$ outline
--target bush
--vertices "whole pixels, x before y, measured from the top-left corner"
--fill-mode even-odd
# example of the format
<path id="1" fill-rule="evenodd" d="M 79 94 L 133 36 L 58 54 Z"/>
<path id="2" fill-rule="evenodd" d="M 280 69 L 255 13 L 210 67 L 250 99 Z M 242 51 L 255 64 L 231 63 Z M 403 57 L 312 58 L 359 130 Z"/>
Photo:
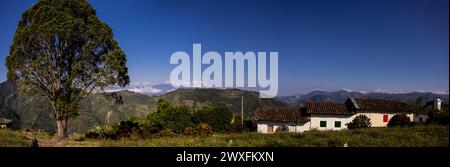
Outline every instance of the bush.
<path id="1" fill-rule="evenodd" d="M 137 134 L 140 135 L 141 133 L 141 129 L 138 123 L 137 122 L 133 122 L 130 120 L 126 121 L 121 121 L 119 125 L 118 130 L 116 132 L 116 137 L 119 138 L 125 138 L 129 137 L 133 134 Z"/>
<path id="2" fill-rule="evenodd" d="M 409 117 L 405 114 L 397 114 L 393 116 L 389 121 L 387 125 L 389 127 L 403 126 L 410 125 L 411 121 Z"/>
<path id="3" fill-rule="evenodd" d="M 226 108 L 228 107 L 211 104 L 209 104 L 205 106 L 196 110 L 193 114 L 192 119 L 194 123 L 206 123 L 211 126 L 212 129 L 216 132 L 224 132 L 230 130 L 231 123 L 232 117 L 232 113 Z"/>
<path id="4" fill-rule="evenodd" d="M 142 130 L 146 133 L 153 134 L 158 133 L 164 129 L 172 129 L 174 133 L 182 133 L 185 128 L 194 126 L 191 120 L 191 113 L 187 107 L 181 105 L 177 105 L 171 104 L 164 99 L 160 99 L 157 104 L 157 111 L 149 113 L 142 121 L 141 119 Z"/>
<path id="5" fill-rule="evenodd" d="M 195 136 L 197 135 L 197 133 L 196 129 L 192 128 L 193 127 L 190 127 L 186 128 L 183 132 L 183 134 L 186 136 L 192 136 L 190 137 Z"/>
<path id="6" fill-rule="evenodd" d="M 371 123 L 369 118 L 367 116 L 363 115 L 359 115 L 355 117 L 351 122 L 346 124 L 348 129 L 352 129 L 367 128 L 371 127 Z"/>
<path id="7" fill-rule="evenodd" d="M 206 123 L 202 123 L 198 124 L 198 125 L 196 129 L 199 135 L 211 135 L 213 132 L 211 127 Z"/>
<path id="8" fill-rule="evenodd" d="M 84 136 L 87 138 L 96 139 L 116 139 L 116 133 L 118 126 L 110 125 L 106 125 L 102 126 L 96 126 Z"/>
<path id="9" fill-rule="evenodd" d="M 234 116 L 231 122 L 231 132 L 238 133 L 239 133 L 243 132 L 244 128 L 242 125 L 241 120 L 241 118 L 237 116 Z"/>
<path id="10" fill-rule="evenodd" d="M 244 128 L 250 130 L 248 131 L 253 132 L 257 130 L 257 126 L 256 121 L 252 120 L 244 120 Z"/>
<path id="11" fill-rule="evenodd" d="M 429 114 L 429 119 L 426 121 L 429 123 L 437 124 L 442 125 L 448 125 L 449 123 L 449 111 L 447 110 L 444 110 L 440 111 L 430 111 Z"/>

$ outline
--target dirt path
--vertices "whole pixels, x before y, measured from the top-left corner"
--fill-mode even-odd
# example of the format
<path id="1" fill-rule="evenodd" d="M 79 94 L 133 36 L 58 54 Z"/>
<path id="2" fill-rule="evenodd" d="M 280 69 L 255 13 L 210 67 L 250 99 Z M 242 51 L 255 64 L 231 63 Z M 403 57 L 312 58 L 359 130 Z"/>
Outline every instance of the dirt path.
<path id="1" fill-rule="evenodd" d="M 30 140 L 30 144 L 32 140 L 35 139 L 38 141 L 38 146 L 41 147 L 64 147 L 66 144 L 67 143 L 63 140 L 58 140 L 55 138 L 44 137 L 36 135 L 31 132 L 27 132 L 26 137 Z"/>

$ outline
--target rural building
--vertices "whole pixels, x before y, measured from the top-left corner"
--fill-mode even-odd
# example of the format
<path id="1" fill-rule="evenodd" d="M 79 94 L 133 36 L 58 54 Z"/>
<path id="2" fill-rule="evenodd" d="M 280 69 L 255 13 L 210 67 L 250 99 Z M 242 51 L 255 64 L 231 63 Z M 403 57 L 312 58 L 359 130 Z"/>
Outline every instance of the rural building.
<path id="1" fill-rule="evenodd" d="M 310 129 L 309 124 L 309 117 L 305 116 L 302 116 L 300 108 L 261 108 L 256 111 L 253 118 L 256 122 L 257 126 L 257 132 L 262 133 L 271 133 L 277 131 L 302 132 Z"/>
<path id="2" fill-rule="evenodd" d="M 447 110 L 448 112 L 448 107 L 441 99 L 437 98 L 436 100 L 432 101 L 429 102 L 424 105 L 422 110 L 418 111 L 419 112 L 414 113 L 414 121 L 417 122 L 425 122 L 427 121 L 429 117 L 429 113 L 435 111 Z"/>
<path id="3" fill-rule="evenodd" d="M 413 107 L 405 103 L 397 101 L 391 100 L 374 99 L 354 98 L 349 98 L 345 103 L 349 110 L 353 112 L 357 115 L 365 115 L 370 119 L 372 127 L 386 127 L 389 121 L 394 115 L 399 114 L 406 114 L 412 122 L 414 119 L 414 114 L 417 110 Z"/>
<path id="4" fill-rule="evenodd" d="M 425 116 L 416 117 L 418 110 L 410 105 L 398 101 L 377 99 L 355 98 L 349 98 L 343 103 L 317 102 L 307 102 L 305 107 L 289 108 L 259 108 L 254 114 L 253 118 L 256 122 L 257 126 L 257 131 L 261 133 L 271 133 L 277 131 L 301 132 L 311 130 L 338 130 L 347 129 L 347 123 L 351 122 L 357 115 L 365 115 L 370 119 L 372 127 L 386 127 L 390 119 L 397 114 L 405 114 L 409 117 L 411 121 L 421 120 L 420 117 Z"/>
<path id="5" fill-rule="evenodd" d="M 12 124 L 12 120 L 6 119 L 4 118 L 0 118 L 0 129 L 10 128 Z"/>
<path id="6" fill-rule="evenodd" d="M 346 129 L 346 124 L 352 121 L 352 115 L 355 113 L 350 112 L 344 104 L 324 102 L 307 102 L 306 107 L 306 111 L 310 116 L 310 128 L 320 130 L 337 130 Z"/>

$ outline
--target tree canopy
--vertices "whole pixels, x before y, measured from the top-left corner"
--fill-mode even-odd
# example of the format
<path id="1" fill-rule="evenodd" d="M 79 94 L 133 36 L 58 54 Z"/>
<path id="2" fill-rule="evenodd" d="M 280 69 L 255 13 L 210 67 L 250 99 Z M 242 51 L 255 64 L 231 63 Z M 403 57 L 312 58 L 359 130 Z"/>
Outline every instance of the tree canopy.
<path id="1" fill-rule="evenodd" d="M 125 86 L 129 83 L 129 79 L 125 53 L 120 48 L 117 41 L 113 37 L 113 33 L 110 27 L 96 16 L 96 12 L 86 0 L 41 0 L 23 13 L 18 25 L 6 62 L 8 70 L 7 79 L 17 81 L 21 93 L 41 96 L 50 101 L 54 109 L 56 119 L 67 123 L 67 119 L 77 116 L 77 107 L 80 100 L 94 91 L 100 91 L 111 85 Z"/>

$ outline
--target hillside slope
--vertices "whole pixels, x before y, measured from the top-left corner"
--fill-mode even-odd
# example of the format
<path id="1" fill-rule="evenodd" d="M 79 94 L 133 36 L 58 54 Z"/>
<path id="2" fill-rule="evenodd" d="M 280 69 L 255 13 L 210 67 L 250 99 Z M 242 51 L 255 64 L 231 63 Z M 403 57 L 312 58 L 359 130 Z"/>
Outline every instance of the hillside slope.
<path id="1" fill-rule="evenodd" d="M 263 99 L 259 98 L 259 93 L 234 89 L 179 89 L 160 96 L 148 96 L 141 94 L 128 91 L 121 91 L 117 92 L 122 98 L 124 103 L 119 105 L 98 94 L 93 94 L 81 101 L 79 108 L 79 116 L 69 121 L 68 129 L 69 133 L 75 132 L 80 133 L 84 133 L 96 125 L 102 125 L 111 122 L 119 122 L 125 120 L 130 116 L 143 117 L 150 112 L 155 111 L 155 103 L 162 98 L 166 99 L 173 103 L 191 106 L 195 103 L 200 105 L 210 103 L 225 105 L 236 115 L 240 115 L 241 111 L 241 97 L 244 96 L 244 116 L 248 119 L 258 107 L 271 106 L 282 106 L 286 104 L 274 99 Z M 56 131 L 56 126 L 51 107 L 48 102 L 39 97 L 23 96 L 19 95 L 15 84 L 7 81 L 0 84 L 0 117 L 2 117 L 14 120 L 18 127 L 23 128 L 39 129 L 52 132 Z"/>

